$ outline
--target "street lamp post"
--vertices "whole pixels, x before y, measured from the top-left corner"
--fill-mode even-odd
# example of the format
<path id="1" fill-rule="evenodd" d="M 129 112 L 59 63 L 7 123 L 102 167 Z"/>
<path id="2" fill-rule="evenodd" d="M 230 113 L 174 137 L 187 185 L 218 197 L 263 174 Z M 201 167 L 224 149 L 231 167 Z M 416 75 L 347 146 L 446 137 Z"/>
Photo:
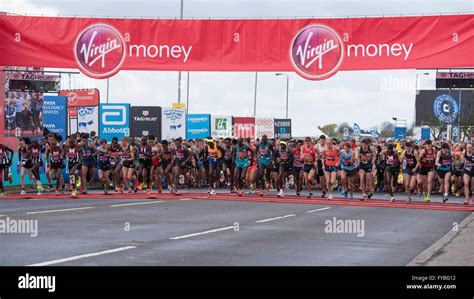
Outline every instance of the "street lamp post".
<path id="1" fill-rule="evenodd" d="M 180 70 L 178 73 L 178 103 L 181 103 L 181 87 L 182 75 Z M 180 19 L 183 19 L 183 5 L 184 0 L 181 0 L 180 5 Z"/>
<path id="2" fill-rule="evenodd" d="M 286 109 L 285 118 L 288 118 L 288 114 L 289 92 L 289 75 L 287 74 L 279 73 L 274 74 L 277 76 L 286 76 Z"/>

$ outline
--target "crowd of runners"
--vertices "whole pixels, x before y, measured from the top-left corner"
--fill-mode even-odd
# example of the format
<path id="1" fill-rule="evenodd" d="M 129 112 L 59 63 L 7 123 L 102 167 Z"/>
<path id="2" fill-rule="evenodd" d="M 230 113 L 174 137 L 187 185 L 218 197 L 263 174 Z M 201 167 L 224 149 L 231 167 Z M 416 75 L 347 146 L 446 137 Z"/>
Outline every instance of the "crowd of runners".
<path id="1" fill-rule="evenodd" d="M 0 144 L 0 196 L 4 196 L 3 180 L 12 181 L 12 169 L 13 153 L 17 151 L 19 159 L 21 193 L 25 194 L 25 175 L 33 181 L 39 195 L 44 191 L 40 176 L 45 175 L 48 182 L 45 188 L 58 194 L 65 192 L 87 194 L 89 186 L 100 183 L 105 194 L 141 192 L 143 188 L 147 194 L 166 190 L 175 195 L 179 190 L 206 187 L 210 195 L 216 195 L 216 188 L 223 188 L 240 196 L 251 194 L 261 196 L 270 190 L 276 190 L 278 198 L 285 196 L 285 192 L 294 192 L 298 197 L 305 188 L 305 197 L 310 198 L 316 196 L 330 200 L 339 195 L 352 199 L 355 191 L 361 191 L 360 200 L 368 200 L 377 192 L 388 193 L 392 202 L 396 195 L 411 202 L 413 196 L 419 196 L 429 203 L 431 194 L 442 194 L 444 203 L 452 196 L 464 196 L 465 204 L 469 204 L 474 184 L 474 155 L 473 144 L 426 140 L 418 143 L 410 140 L 386 141 L 369 139 L 345 141 L 324 137 L 285 141 L 264 136 L 259 140 L 222 138 L 215 140 L 211 138 L 191 140 L 176 139 L 159 141 L 153 136 L 137 138 L 115 138 L 109 143 L 104 139 L 84 133 L 71 135 L 64 141 L 57 135 L 51 133 L 42 141 L 20 138 L 18 149 L 12 149 Z M 68 179 L 64 180 L 61 174 L 65 168 Z"/>

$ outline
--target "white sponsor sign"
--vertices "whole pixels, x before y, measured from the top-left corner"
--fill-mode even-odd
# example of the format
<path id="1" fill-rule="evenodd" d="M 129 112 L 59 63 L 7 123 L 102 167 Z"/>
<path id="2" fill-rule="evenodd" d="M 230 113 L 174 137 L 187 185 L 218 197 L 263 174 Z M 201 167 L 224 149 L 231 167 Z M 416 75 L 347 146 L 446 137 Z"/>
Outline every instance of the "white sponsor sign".
<path id="1" fill-rule="evenodd" d="M 98 124 L 99 120 L 99 109 L 98 105 L 93 107 L 77 107 L 77 126 L 72 126 L 71 124 L 70 131 L 71 134 L 78 132 L 83 133 L 89 133 L 92 131 L 99 132 L 99 128 Z"/>
<path id="2" fill-rule="evenodd" d="M 211 116 L 211 136 L 214 138 L 227 138 L 232 136 L 232 116 Z"/>
<path id="3" fill-rule="evenodd" d="M 162 139 L 168 140 L 178 138 L 178 137 L 185 138 L 186 132 L 185 122 L 186 123 L 185 109 L 163 108 L 162 111 Z"/>
<path id="4" fill-rule="evenodd" d="M 274 119 L 272 118 L 258 118 L 258 116 L 255 120 L 255 138 L 257 138 L 261 139 L 263 135 L 265 135 L 269 138 L 273 138 L 274 136 Z"/>

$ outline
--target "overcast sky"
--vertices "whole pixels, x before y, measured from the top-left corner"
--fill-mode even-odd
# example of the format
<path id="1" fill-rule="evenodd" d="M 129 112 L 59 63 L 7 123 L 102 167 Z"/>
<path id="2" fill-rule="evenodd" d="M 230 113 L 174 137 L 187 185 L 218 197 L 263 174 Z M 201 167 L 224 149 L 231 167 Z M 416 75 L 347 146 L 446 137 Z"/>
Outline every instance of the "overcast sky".
<path id="1" fill-rule="evenodd" d="M 315 126 L 346 121 L 350 123 L 356 122 L 364 129 L 379 125 L 382 121 L 390 121 L 393 116 L 413 122 L 416 74 L 426 72 L 413 70 L 391 70 L 387 71 L 340 71 L 330 79 L 322 81 L 308 81 L 290 72 L 289 117 L 293 119 L 293 135 L 311 135 Z M 311 17 L 407 14 L 429 14 L 459 12 L 474 12 L 474 0 L 361 0 L 357 1 L 343 0 L 184 0 L 184 18 L 227 17 L 237 18 L 260 17 L 264 18 L 281 17 Z M 170 18 L 179 17 L 181 0 L 0 0 L 0 11 L 25 14 L 131 17 L 153 17 Z M 254 86 L 254 73 L 206 72 L 192 72 L 190 76 L 189 97 L 190 101 L 189 112 L 244 116 L 253 114 Z M 110 80 L 110 102 L 128 102 L 134 105 L 150 105 L 169 106 L 177 100 L 177 72 L 156 72 L 122 71 Z M 278 77 L 273 73 L 258 73 L 257 116 L 280 118 L 285 115 L 286 83 L 285 77 Z M 103 101 L 106 96 L 106 80 L 96 80 L 76 75 L 69 81 L 68 77 L 63 77 L 63 87 L 82 88 L 95 87 L 100 89 Z M 432 89 L 434 85 L 434 71 L 427 76 L 420 74 L 418 86 L 424 89 Z M 187 73 L 183 73 L 182 101 L 186 101 L 186 79 Z M 402 88 L 395 87 L 400 83 Z"/>

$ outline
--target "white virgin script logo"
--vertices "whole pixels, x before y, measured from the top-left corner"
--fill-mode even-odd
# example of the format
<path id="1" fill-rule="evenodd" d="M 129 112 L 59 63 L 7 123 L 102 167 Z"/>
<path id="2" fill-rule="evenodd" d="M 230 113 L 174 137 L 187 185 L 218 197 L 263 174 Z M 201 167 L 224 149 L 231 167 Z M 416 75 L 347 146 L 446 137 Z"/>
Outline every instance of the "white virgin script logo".
<path id="1" fill-rule="evenodd" d="M 96 63 L 101 58 L 101 67 L 104 68 L 105 66 L 105 58 L 106 54 L 111 52 L 121 47 L 117 39 L 107 39 L 107 42 L 99 45 L 94 45 L 94 40 L 97 35 L 97 31 L 94 31 L 90 40 L 86 47 L 86 43 L 81 44 L 80 54 L 82 54 L 84 58 L 84 62 L 90 67 Z M 92 60 L 89 62 L 90 58 Z"/>
<path id="2" fill-rule="evenodd" d="M 322 69 L 323 65 L 322 60 L 323 55 L 328 53 L 333 50 L 338 48 L 338 44 L 337 46 L 332 39 L 330 40 L 325 39 L 323 44 L 320 44 L 313 48 L 311 48 L 310 41 L 314 33 L 310 32 L 303 47 L 299 45 L 296 52 L 296 56 L 300 58 L 300 64 L 306 68 L 306 69 L 310 67 L 314 62 L 318 61 L 318 69 Z"/>

